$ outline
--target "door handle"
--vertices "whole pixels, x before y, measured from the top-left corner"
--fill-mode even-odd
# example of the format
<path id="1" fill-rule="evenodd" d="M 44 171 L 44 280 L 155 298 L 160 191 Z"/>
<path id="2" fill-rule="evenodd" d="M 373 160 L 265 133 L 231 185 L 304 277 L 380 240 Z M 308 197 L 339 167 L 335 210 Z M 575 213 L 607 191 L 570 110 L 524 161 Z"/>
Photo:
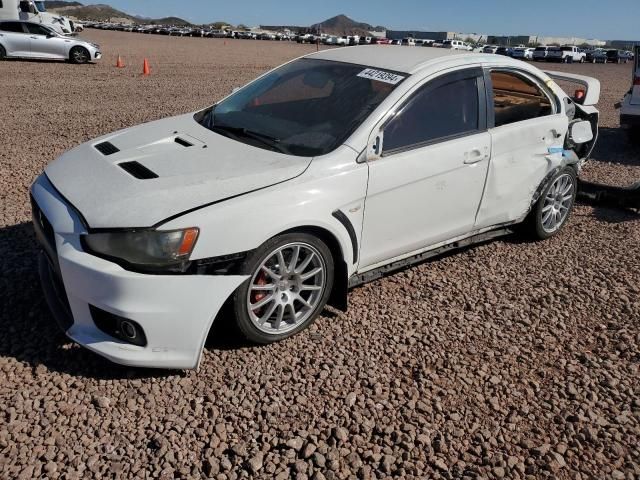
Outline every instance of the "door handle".
<path id="1" fill-rule="evenodd" d="M 485 156 L 480 149 L 476 148 L 464 153 L 464 164 L 474 164 L 479 162 L 485 158 Z"/>
<path id="2" fill-rule="evenodd" d="M 38 39 L 38 37 L 34 36 L 29 37 L 32 39 Z"/>

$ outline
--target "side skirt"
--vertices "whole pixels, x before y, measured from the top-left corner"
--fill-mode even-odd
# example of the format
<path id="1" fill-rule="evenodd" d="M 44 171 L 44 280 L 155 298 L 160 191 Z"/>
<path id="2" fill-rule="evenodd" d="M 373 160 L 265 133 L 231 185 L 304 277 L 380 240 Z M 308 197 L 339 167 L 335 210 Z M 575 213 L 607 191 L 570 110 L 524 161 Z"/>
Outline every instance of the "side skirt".
<path id="1" fill-rule="evenodd" d="M 513 233 L 513 229 L 505 227 L 471 236 L 434 249 L 423 252 L 360 274 L 355 274 L 349 278 L 348 287 L 352 288 L 375 280 L 412 265 L 417 264 L 434 257 L 441 255 L 450 251 L 489 241 L 493 239 Z"/>

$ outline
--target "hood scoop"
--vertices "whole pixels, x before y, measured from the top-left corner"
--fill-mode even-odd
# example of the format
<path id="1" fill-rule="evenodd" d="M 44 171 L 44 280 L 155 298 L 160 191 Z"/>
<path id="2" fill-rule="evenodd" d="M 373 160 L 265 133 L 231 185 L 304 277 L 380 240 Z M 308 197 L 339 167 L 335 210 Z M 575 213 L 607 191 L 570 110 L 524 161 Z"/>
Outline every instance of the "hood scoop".
<path id="1" fill-rule="evenodd" d="M 107 141 L 94 145 L 94 149 L 95 148 L 101 153 L 106 156 L 116 153 L 120 151 L 116 146 L 111 143 Z"/>
<path id="2" fill-rule="evenodd" d="M 134 177 L 141 180 L 158 178 L 157 174 L 138 162 L 136 161 L 130 161 L 128 162 L 119 163 L 118 166 Z"/>

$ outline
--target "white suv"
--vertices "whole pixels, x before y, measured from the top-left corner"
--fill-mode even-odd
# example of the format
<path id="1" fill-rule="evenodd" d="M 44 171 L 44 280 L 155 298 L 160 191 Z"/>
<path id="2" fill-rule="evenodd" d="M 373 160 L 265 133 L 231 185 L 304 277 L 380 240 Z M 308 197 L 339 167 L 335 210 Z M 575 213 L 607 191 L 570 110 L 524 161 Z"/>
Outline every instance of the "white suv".
<path id="1" fill-rule="evenodd" d="M 549 61 L 553 61 L 565 63 L 574 62 L 584 63 L 586 60 L 586 53 L 581 51 L 578 47 L 574 46 L 563 46 L 561 47 L 549 48 L 546 59 Z"/>
<path id="2" fill-rule="evenodd" d="M 443 42 L 442 48 L 446 48 L 456 50 L 470 51 L 474 49 L 468 44 L 462 41 L 458 40 L 447 40 Z"/>

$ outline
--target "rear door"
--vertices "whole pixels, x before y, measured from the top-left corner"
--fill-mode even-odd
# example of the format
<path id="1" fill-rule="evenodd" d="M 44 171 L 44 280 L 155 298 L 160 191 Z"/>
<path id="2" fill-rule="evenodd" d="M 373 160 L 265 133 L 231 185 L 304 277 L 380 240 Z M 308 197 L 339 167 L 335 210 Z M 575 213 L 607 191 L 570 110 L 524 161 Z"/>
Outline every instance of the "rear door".
<path id="1" fill-rule="evenodd" d="M 531 201 L 544 179 L 562 161 L 562 149 L 568 126 L 568 120 L 554 94 L 538 79 L 523 71 L 511 67 L 486 70 L 486 82 L 489 87 L 489 132 L 491 136 L 491 156 L 484 196 L 476 220 L 475 228 L 482 228 L 520 220 L 528 213 Z"/>
<path id="2" fill-rule="evenodd" d="M 21 22 L 14 21 L 0 22 L 0 43 L 5 49 L 9 56 L 15 56 L 26 57 L 30 56 L 30 40 L 28 35 L 24 30 Z"/>
<path id="3" fill-rule="evenodd" d="M 31 56 L 41 58 L 46 58 L 67 59 L 67 51 L 71 42 L 70 39 L 56 35 L 52 35 L 52 31 L 42 25 L 29 22 L 23 23 L 29 33 Z"/>

